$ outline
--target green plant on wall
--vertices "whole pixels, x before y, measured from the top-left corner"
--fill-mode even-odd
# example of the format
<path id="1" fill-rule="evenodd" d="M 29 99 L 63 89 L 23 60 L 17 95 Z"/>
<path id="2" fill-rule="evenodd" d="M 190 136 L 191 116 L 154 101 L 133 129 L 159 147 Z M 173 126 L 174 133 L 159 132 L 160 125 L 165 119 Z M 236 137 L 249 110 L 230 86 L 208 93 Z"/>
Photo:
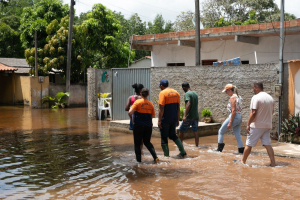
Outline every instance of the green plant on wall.
<path id="1" fill-rule="evenodd" d="M 182 121 L 184 115 L 185 109 L 185 107 L 184 106 L 180 106 L 180 121 Z"/>
<path id="2" fill-rule="evenodd" d="M 290 141 L 290 143 L 293 143 L 295 138 L 300 136 L 300 113 L 299 113 L 294 116 L 292 115 L 289 116 L 289 119 L 284 119 L 286 120 L 282 122 L 282 130 L 280 136 L 286 142 Z"/>
<path id="3" fill-rule="evenodd" d="M 58 107 L 64 108 L 66 103 L 68 102 L 64 99 L 63 98 L 64 96 L 68 96 L 69 98 L 70 94 L 71 93 L 65 92 L 67 93 L 62 92 L 58 92 L 54 97 L 48 96 L 43 97 L 43 103 L 50 102 L 48 103 L 53 103 L 54 101 L 54 105 L 50 106 L 53 108 L 60 108 Z"/>
<path id="4" fill-rule="evenodd" d="M 212 116 L 212 112 L 207 108 L 206 108 L 202 110 L 202 115 L 200 116 L 205 117 L 211 117 Z"/>

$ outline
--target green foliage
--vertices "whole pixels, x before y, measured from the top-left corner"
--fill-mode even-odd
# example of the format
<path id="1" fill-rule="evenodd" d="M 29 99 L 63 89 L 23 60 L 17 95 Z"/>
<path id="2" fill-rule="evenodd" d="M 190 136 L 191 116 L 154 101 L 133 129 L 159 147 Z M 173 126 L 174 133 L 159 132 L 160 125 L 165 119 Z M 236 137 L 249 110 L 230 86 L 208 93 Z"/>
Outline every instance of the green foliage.
<path id="1" fill-rule="evenodd" d="M 43 102 L 43 103 L 50 102 L 48 103 L 53 103 L 55 104 L 50 107 L 54 108 L 58 108 L 60 107 L 64 108 L 64 107 L 67 102 L 63 97 L 65 96 L 69 97 L 70 95 L 70 93 L 66 92 L 67 93 L 59 92 L 54 96 L 56 97 L 46 96 L 42 98 Z"/>
<path id="2" fill-rule="evenodd" d="M 280 135 L 285 141 L 286 142 L 290 141 L 290 143 L 293 143 L 294 140 L 297 136 L 299 139 L 300 133 L 300 113 L 299 113 L 294 116 L 292 115 L 289 116 L 289 119 L 284 119 L 286 120 L 282 122 L 282 130 Z"/>
<path id="3" fill-rule="evenodd" d="M 178 120 L 182 121 L 184 115 L 185 107 L 184 106 L 180 106 L 180 119 Z"/>
<path id="4" fill-rule="evenodd" d="M 112 93 L 99 93 L 97 94 L 98 98 L 106 98 Z"/>
<path id="5" fill-rule="evenodd" d="M 175 21 L 174 24 L 174 30 L 177 31 L 182 31 L 195 30 L 195 25 L 193 24 L 194 12 L 190 11 L 186 11 L 188 12 L 181 12 L 181 14 L 177 16 Z"/>
<path id="6" fill-rule="evenodd" d="M 212 116 L 212 112 L 207 108 L 206 108 L 202 110 L 202 115 L 200 116 L 205 117 L 211 117 Z"/>
<path id="7" fill-rule="evenodd" d="M 8 25 L 0 20 L 0 57 L 11 57 L 22 58 L 24 53 L 23 54 L 24 49 L 21 46 L 20 39 L 20 35 L 18 31 L 13 29 Z"/>

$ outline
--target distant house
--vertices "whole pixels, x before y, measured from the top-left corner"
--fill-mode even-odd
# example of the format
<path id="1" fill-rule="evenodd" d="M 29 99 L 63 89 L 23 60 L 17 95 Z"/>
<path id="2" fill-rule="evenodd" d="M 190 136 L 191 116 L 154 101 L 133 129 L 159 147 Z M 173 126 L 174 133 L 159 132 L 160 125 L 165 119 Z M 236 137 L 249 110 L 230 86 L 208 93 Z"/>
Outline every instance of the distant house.
<path id="1" fill-rule="evenodd" d="M 15 71 L 15 75 L 18 76 L 28 76 L 29 72 L 31 68 L 26 61 L 26 59 L 14 58 L 0 58 L 0 63 L 2 63 L 2 64 L 10 67 L 17 68 L 17 71 Z"/>
<path id="2" fill-rule="evenodd" d="M 142 58 L 133 62 L 129 68 L 150 68 L 151 66 L 151 56 L 146 56 Z"/>
<path id="3" fill-rule="evenodd" d="M 218 27 L 200 30 L 201 50 L 201 61 L 202 65 L 211 65 L 215 62 L 225 61 L 231 59 L 239 57 L 243 64 L 254 64 L 275 63 L 279 63 L 280 35 L 280 22 L 274 22 L 272 23 L 266 23 L 224 27 Z M 172 66 L 195 66 L 195 30 L 185 31 L 135 36 L 130 38 L 133 49 L 151 51 L 151 67 Z M 284 61 L 299 59 L 300 51 L 300 19 L 285 22 L 285 34 L 284 57 Z"/>

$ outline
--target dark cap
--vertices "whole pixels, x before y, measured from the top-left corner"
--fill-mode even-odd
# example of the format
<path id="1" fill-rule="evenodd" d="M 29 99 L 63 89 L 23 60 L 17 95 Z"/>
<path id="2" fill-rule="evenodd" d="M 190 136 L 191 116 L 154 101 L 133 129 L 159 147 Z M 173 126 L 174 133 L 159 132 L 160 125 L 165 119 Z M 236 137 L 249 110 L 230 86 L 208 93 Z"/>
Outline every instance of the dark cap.
<path id="1" fill-rule="evenodd" d="M 164 79 L 163 78 L 160 82 L 159 87 L 161 85 L 165 87 L 168 87 L 168 80 Z"/>
<path id="2" fill-rule="evenodd" d="M 182 88 L 185 87 L 186 88 L 190 88 L 190 87 L 189 83 L 185 82 L 182 84 Z"/>

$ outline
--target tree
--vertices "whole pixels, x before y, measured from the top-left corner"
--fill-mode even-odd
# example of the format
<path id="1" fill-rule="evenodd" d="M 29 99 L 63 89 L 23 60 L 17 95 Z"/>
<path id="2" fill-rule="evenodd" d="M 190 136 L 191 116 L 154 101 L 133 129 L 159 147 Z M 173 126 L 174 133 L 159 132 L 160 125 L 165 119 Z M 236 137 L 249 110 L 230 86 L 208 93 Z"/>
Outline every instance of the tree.
<path id="1" fill-rule="evenodd" d="M 227 22 L 231 25 L 237 24 L 241 24 L 249 20 L 251 16 L 251 11 L 255 11 L 256 20 L 259 23 L 272 21 L 273 17 L 272 16 L 280 14 L 280 10 L 274 0 L 259 0 L 261 1 L 253 0 L 226 0 L 228 1 L 220 0 L 205 0 L 202 4 L 201 17 L 201 21 L 206 28 L 213 27 L 218 24 L 214 23 L 218 21 L 223 17 L 225 22 Z"/>
<path id="2" fill-rule="evenodd" d="M 47 35 L 46 30 L 47 26 L 55 19 L 59 21 L 64 17 L 69 14 L 69 9 L 68 5 L 63 5 L 61 0 L 42 0 L 32 6 L 24 8 L 21 18 L 21 24 L 20 28 L 21 34 L 21 40 L 23 48 L 28 48 L 33 47 L 34 34 L 36 30 L 38 33 L 38 47 L 43 47 L 47 43 L 46 39 Z"/>
<path id="3" fill-rule="evenodd" d="M 190 11 L 186 11 L 188 12 L 181 12 L 181 14 L 177 16 L 175 21 L 174 23 L 174 27 L 175 31 L 182 31 L 195 30 L 195 25 L 193 23 L 193 19 L 195 15 L 194 12 Z"/>
<path id="4" fill-rule="evenodd" d="M 148 34 L 155 34 L 169 32 L 175 31 L 173 29 L 173 23 L 170 21 L 165 21 L 162 16 L 163 15 L 159 14 L 155 17 L 153 24 L 152 22 L 148 22 Z"/>
<path id="5" fill-rule="evenodd" d="M 0 20 L 0 56 L 3 57 L 13 57 L 20 58 L 24 57 L 24 49 L 21 47 L 20 36 L 19 32 L 13 29 L 8 25 Z"/>

